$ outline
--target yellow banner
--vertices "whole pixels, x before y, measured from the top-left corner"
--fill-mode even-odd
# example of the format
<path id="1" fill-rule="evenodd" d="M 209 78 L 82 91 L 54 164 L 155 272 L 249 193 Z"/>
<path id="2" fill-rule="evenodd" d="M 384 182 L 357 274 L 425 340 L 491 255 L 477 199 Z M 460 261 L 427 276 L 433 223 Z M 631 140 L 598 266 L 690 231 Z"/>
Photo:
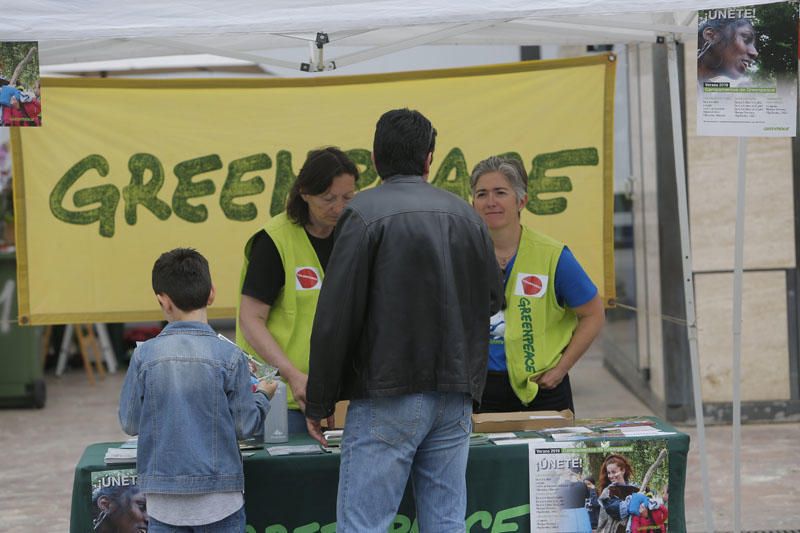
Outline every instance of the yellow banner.
<path id="1" fill-rule="evenodd" d="M 612 185 L 614 56 L 605 55 L 565 60 L 528 62 L 484 67 L 381 75 L 298 79 L 164 80 L 42 79 L 43 127 L 12 130 L 17 239 L 20 322 L 35 324 L 149 320 L 162 318 L 150 284 L 151 267 L 160 253 L 179 246 L 195 247 L 209 259 L 218 299 L 209 311 L 211 317 L 233 317 L 244 243 L 270 217 L 283 210 L 286 194 L 309 150 L 323 145 L 338 145 L 357 162 L 362 173 L 359 188 L 374 186 L 379 180 L 369 159 L 375 123 L 383 111 L 404 106 L 426 114 L 439 132 L 430 181 L 469 200 L 469 172 L 476 163 L 491 155 L 513 153 L 520 157 L 529 173 L 529 202 L 522 222 L 567 243 L 599 288 L 604 299 L 614 298 Z"/>

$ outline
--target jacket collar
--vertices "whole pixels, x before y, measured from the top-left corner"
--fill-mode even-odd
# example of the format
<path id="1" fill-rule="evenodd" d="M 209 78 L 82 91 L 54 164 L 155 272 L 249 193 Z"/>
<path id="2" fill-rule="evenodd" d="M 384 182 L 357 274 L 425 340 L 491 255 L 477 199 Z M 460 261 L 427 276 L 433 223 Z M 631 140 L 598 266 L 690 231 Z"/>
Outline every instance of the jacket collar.
<path id="1" fill-rule="evenodd" d="M 165 326 L 160 334 L 172 334 L 187 331 L 189 330 L 200 331 L 214 335 L 217 335 L 212 328 L 207 323 L 191 321 L 177 321 L 169 323 Z"/>
<path id="2" fill-rule="evenodd" d="M 385 179 L 383 179 L 383 183 L 420 183 L 424 182 L 423 177 L 416 175 L 406 175 L 398 174 Z"/>

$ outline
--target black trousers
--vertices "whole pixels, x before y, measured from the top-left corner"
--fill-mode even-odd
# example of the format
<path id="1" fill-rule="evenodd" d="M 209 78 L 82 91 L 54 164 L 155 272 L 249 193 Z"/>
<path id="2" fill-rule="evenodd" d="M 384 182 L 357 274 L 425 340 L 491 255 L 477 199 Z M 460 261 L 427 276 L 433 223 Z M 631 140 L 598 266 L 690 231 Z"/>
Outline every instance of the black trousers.
<path id="1" fill-rule="evenodd" d="M 487 379 L 480 406 L 474 405 L 474 412 L 498 412 L 559 410 L 570 409 L 574 414 L 574 406 L 568 373 L 559 385 L 549 390 L 540 388 L 534 400 L 527 406 L 523 404 L 512 389 L 507 372 L 488 371 Z"/>

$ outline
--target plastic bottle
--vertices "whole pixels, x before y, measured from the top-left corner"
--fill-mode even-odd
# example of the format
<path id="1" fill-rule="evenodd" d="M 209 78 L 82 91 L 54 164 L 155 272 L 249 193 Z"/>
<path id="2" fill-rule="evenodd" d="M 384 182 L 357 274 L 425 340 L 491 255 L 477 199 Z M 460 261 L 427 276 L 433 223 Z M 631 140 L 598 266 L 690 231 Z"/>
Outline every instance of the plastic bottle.
<path id="1" fill-rule="evenodd" d="M 249 361 L 253 370 L 252 375 L 259 380 L 272 381 L 276 378 L 277 368 L 271 366 L 261 362 L 249 354 L 245 353 L 245 355 Z"/>
<path id="2" fill-rule="evenodd" d="M 270 402 L 270 409 L 267 415 L 264 426 L 264 443 L 282 443 L 288 441 L 288 413 L 286 383 L 277 378 L 277 388 Z"/>

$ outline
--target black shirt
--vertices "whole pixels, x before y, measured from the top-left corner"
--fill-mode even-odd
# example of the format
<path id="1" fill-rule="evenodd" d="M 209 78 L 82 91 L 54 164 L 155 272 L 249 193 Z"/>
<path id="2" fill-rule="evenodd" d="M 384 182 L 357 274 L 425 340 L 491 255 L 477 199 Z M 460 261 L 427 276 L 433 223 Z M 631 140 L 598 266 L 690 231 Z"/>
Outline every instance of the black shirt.
<path id="1" fill-rule="evenodd" d="M 272 307 L 285 283 L 285 272 L 279 252 L 273 240 L 266 232 L 262 230 L 255 234 L 251 247 L 248 266 L 241 292 Z M 333 248 L 333 231 L 328 238 L 318 238 L 305 231 L 324 272 Z"/>

